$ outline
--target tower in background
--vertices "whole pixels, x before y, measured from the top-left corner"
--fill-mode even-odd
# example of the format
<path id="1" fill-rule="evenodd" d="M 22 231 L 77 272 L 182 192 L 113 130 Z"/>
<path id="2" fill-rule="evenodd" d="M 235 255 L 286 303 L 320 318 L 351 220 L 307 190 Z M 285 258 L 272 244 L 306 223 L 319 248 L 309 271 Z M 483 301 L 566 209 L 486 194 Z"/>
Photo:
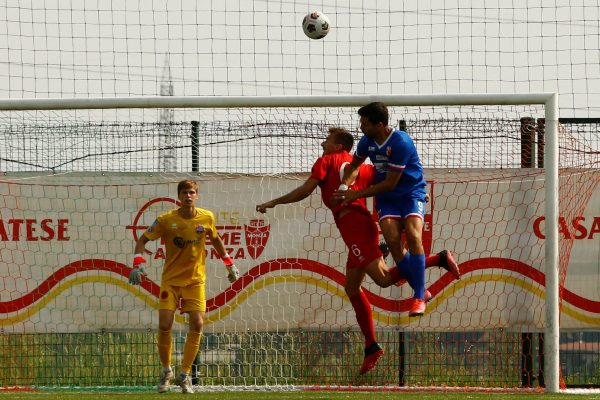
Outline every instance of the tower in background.
<path id="1" fill-rule="evenodd" d="M 176 162 L 175 133 L 173 128 L 174 114 L 174 110 L 170 108 L 164 108 L 160 110 L 159 123 L 159 144 L 160 148 L 159 155 L 159 170 L 167 172 L 175 171 L 177 168 Z M 165 60 L 161 82 L 160 91 L 160 96 L 173 96 L 174 92 L 168 52 L 165 57 Z"/>

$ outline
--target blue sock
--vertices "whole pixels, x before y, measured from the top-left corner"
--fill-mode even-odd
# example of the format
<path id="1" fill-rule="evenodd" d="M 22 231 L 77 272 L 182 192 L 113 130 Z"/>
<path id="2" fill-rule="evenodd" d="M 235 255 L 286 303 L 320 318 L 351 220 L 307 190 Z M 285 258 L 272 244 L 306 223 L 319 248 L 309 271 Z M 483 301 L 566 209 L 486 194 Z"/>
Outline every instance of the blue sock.
<path id="1" fill-rule="evenodd" d="M 414 297 L 420 299 L 424 299 L 425 289 L 425 254 L 419 254 L 417 255 L 411 255 L 409 265 L 414 286 L 410 286 L 414 289 Z"/>

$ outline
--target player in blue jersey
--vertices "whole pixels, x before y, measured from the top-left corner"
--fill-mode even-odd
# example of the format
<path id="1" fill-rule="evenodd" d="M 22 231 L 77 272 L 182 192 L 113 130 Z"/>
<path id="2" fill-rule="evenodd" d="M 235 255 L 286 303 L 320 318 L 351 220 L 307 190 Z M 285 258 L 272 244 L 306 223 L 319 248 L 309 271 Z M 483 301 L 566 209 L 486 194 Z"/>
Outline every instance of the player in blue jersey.
<path id="1" fill-rule="evenodd" d="M 322 142 L 323 155 L 317 159 L 312 168 L 310 177 L 301 185 L 285 195 L 256 206 L 256 211 L 266 213 L 267 209 L 281 205 L 300 201 L 311 195 L 318 186 L 321 190 L 323 204 L 332 211 L 335 223 L 348 250 L 344 288 L 355 312 L 357 322 L 365 339 L 365 355 L 360 371 L 362 376 L 375 366 L 384 353 L 383 348 L 377 343 L 372 313 L 372 306 L 362 286 L 366 275 L 370 276 L 377 285 L 384 287 L 399 283 L 406 279 L 407 273 L 398 267 L 388 268 L 378 245 L 378 229 L 367 206 L 366 198 L 358 198 L 354 201 L 341 204 L 333 199 L 334 193 L 340 185 L 346 167 L 354 157 L 349 153 L 354 143 L 353 137 L 346 129 L 331 127 L 326 139 Z M 456 276 L 459 272 L 458 267 L 448 250 L 444 250 L 426 258 L 426 267 L 440 266 Z M 358 191 L 371 185 L 375 180 L 375 170 L 372 165 L 362 164 L 352 185 L 353 189 Z M 432 293 L 426 292 L 426 298 L 430 298 Z"/>
<path id="2" fill-rule="evenodd" d="M 360 128 L 364 135 L 359 142 L 351 164 L 345 169 L 345 174 L 339 189 L 334 196 L 338 201 L 351 202 L 358 198 L 375 196 L 375 204 L 379 217 L 379 222 L 383 235 L 395 261 L 402 270 L 410 271 L 407 281 L 414 291 L 414 300 L 408 316 L 419 316 L 424 314 L 426 308 L 425 293 L 425 253 L 422 241 L 422 235 L 426 196 L 426 182 L 423 175 L 423 168 L 414 143 L 406 132 L 393 129 L 389 124 L 389 115 L 387 107 L 382 102 L 373 102 L 359 109 Z M 348 190 L 352 174 L 368 157 L 376 168 L 375 184 L 361 190 Z M 404 230 L 408 251 L 405 250 L 401 235 Z"/>

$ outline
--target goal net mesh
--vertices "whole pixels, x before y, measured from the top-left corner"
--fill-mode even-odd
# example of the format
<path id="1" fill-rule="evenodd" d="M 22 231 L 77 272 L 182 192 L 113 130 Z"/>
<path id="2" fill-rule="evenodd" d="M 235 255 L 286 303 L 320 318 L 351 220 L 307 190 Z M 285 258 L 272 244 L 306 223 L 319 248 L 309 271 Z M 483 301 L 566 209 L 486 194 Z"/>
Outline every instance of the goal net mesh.
<path id="1" fill-rule="evenodd" d="M 279 206 L 264 215 L 255 212 L 255 205 L 286 193 L 305 181 L 329 126 L 343 126 L 359 137 L 355 107 L 306 108 L 64 111 L 0 112 L 0 333 L 0 386 L 142 386 L 154 386 L 161 369 L 156 350 L 157 298 L 165 247 L 159 242 L 149 243 L 149 277 L 140 288 L 127 285 L 134 242 L 158 214 L 176 207 L 176 183 L 187 177 L 200 182 L 199 206 L 215 212 L 217 227 L 243 278 L 230 285 L 223 265 L 209 246 L 207 261 L 207 312 L 201 348 L 194 366 L 194 384 L 205 386 L 402 386 L 521 387 L 524 375 L 542 380 L 544 312 L 544 139 L 543 108 L 536 106 L 440 106 L 432 107 L 389 107 L 393 125 L 405 128 L 414 139 L 424 165 L 431 200 L 427 206 L 423 243 L 430 254 L 448 248 L 456 254 L 463 276 L 457 281 L 440 268 L 427 269 L 427 286 L 434 296 L 422 318 L 407 318 L 411 289 L 405 285 L 382 290 L 367 278 L 363 286 L 371 302 L 378 340 L 387 351 L 377 368 L 362 378 L 358 374 L 365 346 L 343 286 L 346 251 L 330 213 L 323 205 L 318 191 L 300 203 Z M 593 298 L 600 276 L 577 273 L 582 264 L 593 264 L 600 222 L 594 212 L 593 193 L 598 199 L 600 124 L 562 123 L 559 128 L 561 329 L 566 334 L 596 327 L 599 311 Z M 187 324 L 184 315 L 176 314 L 174 364 L 180 360 Z M 159 116 L 168 111 L 175 122 L 161 123 Z"/>

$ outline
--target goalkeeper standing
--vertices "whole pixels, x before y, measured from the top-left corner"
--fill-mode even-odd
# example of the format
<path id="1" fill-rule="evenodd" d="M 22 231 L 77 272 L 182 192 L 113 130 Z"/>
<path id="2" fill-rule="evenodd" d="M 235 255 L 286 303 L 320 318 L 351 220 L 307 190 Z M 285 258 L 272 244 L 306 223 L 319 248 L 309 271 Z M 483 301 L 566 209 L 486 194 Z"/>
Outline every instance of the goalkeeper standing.
<path id="1" fill-rule="evenodd" d="M 145 246 L 148 241 L 160 238 L 165 242 L 166 258 L 162 273 L 159 299 L 158 352 L 163 369 L 157 389 L 159 393 L 168 391 L 170 382 L 175 377 L 171 366 L 172 342 L 172 328 L 177 307 L 184 313 L 188 313 L 189 327 L 184 346 L 181 371 L 176 380 L 183 393 L 193 393 L 190 375 L 192 364 L 198 353 L 206 308 L 205 286 L 206 276 L 206 256 L 205 245 L 207 238 L 223 260 L 228 272 L 228 280 L 233 283 L 239 277 L 239 273 L 231 258 L 227 253 L 223 243 L 216 229 L 214 216 L 211 211 L 196 207 L 196 202 L 199 197 L 197 181 L 185 180 L 178 183 L 177 192 L 181 207 L 160 215 L 138 240 L 135 245 L 134 267 L 129 275 L 129 283 L 136 285 L 140 284 L 145 272 L 143 267 Z"/>
<path id="2" fill-rule="evenodd" d="M 345 284 L 344 288 L 355 312 L 357 321 L 365 339 L 365 355 L 360 371 L 361 376 L 373 368 L 385 352 L 376 341 L 371 305 L 361 286 L 367 273 L 380 287 L 387 287 L 399 282 L 406 277 L 406 272 L 398 267 L 388 269 L 378 245 L 378 229 L 366 205 L 366 199 L 360 198 L 341 204 L 332 197 L 340 185 L 346 167 L 353 159 L 349 153 L 353 145 L 354 138 L 347 130 L 340 128 L 330 128 L 328 137 L 322 142 L 323 154 L 313 165 L 310 177 L 299 187 L 280 197 L 256 206 L 258 212 L 265 213 L 268 208 L 272 208 L 280 204 L 286 204 L 300 201 L 307 197 L 319 186 L 321 190 L 323 202 L 333 213 L 336 225 L 349 250 L 346 267 Z M 449 251 L 445 250 L 427 258 L 427 266 L 440 266 L 452 273 L 455 277 L 459 277 L 459 270 Z M 353 183 L 352 188 L 357 190 L 369 186 L 374 178 L 374 169 L 369 165 L 363 165 L 353 171 L 352 177 Z"/>

